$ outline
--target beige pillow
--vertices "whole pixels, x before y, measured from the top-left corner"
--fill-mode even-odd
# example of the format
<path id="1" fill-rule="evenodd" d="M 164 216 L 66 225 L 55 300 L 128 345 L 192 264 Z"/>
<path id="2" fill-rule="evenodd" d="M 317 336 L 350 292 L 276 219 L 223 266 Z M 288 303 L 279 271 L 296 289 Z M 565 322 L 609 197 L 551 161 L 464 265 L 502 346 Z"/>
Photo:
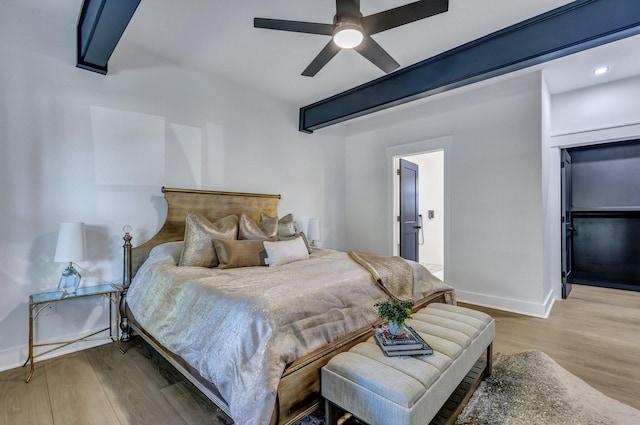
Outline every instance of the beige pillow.
<path id="1" fill-rule="evenodd" d="M 297 228 L 292 214 L 288 214 L 278 220 L 278 237 L 291 237 L 297 235 Z"/>
<path id="2" fill-rule="evenodd" d="M 190 266 L 213 267 L 218 266 L 218 259 L 212 243 L 212 239 L 236 239 L 238 228 L 238 217 L 235 215 L 231 215 L 212 223 L 205 217 L 199 213 L 191 212 L 187 212 L 185 224 L 185 238 L 184 245 L 178 266 Z"/>
<path id="3" fill-rule="evenodd" d="M 219 261 L 218 268 L 223 269 L 257 266 L 266 265 L 266 255 L 263 241 L 259 240 L 213 240 L 213 245 L 215 248 Z"/>
<path id="4" fill-rule="evenodd" d="M 290 240 L 274 242 L 264 241 L 264 246 L 268 259 L 269 266 L 279 266 L 297 261 L 309 259 L 309 253 L 305 244 L 301 237 L 297 237 L 297 238 Z"/>
<path id="5" fill-rule="evenodd" d="M 304 232 L 300 232 L 293 235 L 294 236 L 284 237 L 280 237 L 279 236 L 278 241 L 286 241 L 295 239 L 299 237 L 302 238 L 303 241 L 306 247 L 309 254 L 311 254 L 312 251 L 307 239 L 307 238 Z"/>
<path id="6" fill-rule="evenodd" d="M 273 218 L 268 216 L 264 216 L 265 218 L 261 220 L 260 224 L 255 223 L 250 217 L 244 214 L 241 214 L 239 222 L 238 239 L 245 240 L 274 240 L 277 238 L 278 230 L 278 222 L 277 218 Z"/>

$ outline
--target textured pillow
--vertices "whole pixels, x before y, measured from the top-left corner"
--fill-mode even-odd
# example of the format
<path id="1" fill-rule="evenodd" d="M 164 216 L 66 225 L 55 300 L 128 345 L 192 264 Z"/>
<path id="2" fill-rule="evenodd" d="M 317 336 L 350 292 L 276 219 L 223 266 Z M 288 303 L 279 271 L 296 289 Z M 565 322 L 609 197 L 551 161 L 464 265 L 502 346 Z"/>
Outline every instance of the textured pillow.
<path id="1" fill-rule="evenodd" d="M 168 255 L 172 257 L 176 265 L 179 263 L 184 246 L 184 241 L 177 241 L 173 242 L 168 242 L 158 245 L 151 249 L 149 253 L 148 258 L 156 257 L 157 256 Z"/>
<path id="2" fill-rule="evenodd" d="M 269 235 L 269 238 L 277 238 L 278 232 L 278 217 L 272 217 L 265 215 L 261 213 L 260 223 L 259 226 L 265 233 Z"/>
<path id="3" fill-rule="evenodd" d="M 295 239 L 299 237 L 302 238 L 303 241 L 306 247 L 309 254 L 311 254 L 312 250 L 309 244 L 306 236 L 304 232 L 300 232 L 293 235 L 294 236 L 284 237 L 279 237 L 278 240 L 281 241 L 286 241 Z"/>
<path id="4" fill-rule="evenodd" d="M 278 238 L 287 237 L 291 237 L 296 236 L 297 232 L 297 228 L 292 214 L 288 214 L 278 220 Z M 264 218 L 277 219 L 277 217 L 271 217 L 261 212 L 261 220 L 266 219 Z"/>
<path id="5" fill-rule="evenodd" d="M 309 253 L 305 244 L 301 237 L 296 238 L 291 240 L 274 242 L 264 241 L 264 247 L 267 254 L 269 266 L 279 266 L 301 260 L 309 259 Z"/>
<path id="6" fill-rule="evenodd" d="M 218 268 L 223 269 L 257 266 L 265 265 L 266 254 L 262 240 L 213 240 L 213 245 L 215 248 L 219 261 Z"/>
<path id="7" fill-rule="evenodd" d="M 212 223 L 207 218 L 200 214 L 193 212 L 187 212 L 185 224 L 185 238 L 184 245 L 178 266 L 190 266 L 213 267 L 218 266 L 218 259 L 212 243 L 212 239 L 236 239 L 238 228 L 238 217 L 235 215 L 231 215 Z"/>
<path id="8" fill-rule="evenodd" d="M 250 217 L 244 214 L 241 214 L 239 224 L 238 235 L 238 239 L 245 240 L 274 240 L 277 238 L 278 230 L 278 219 L 267 216 L 261 220 L 260 224 L 255 223 Z"/>

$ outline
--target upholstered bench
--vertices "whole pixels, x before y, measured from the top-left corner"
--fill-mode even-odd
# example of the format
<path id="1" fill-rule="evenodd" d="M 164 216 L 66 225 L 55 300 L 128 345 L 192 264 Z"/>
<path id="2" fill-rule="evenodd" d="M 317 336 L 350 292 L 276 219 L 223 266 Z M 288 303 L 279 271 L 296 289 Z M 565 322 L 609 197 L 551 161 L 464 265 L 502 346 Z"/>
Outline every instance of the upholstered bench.
<path id="1" fill-rule="evenodd" d="M 446 304 L 434 303 L 418 311 L 407 324 L 414 328 L 434 350 L 434 355 L 411 357 L 407 356 L 386 357 L 373 338 L 356 345 L 348 351 L 335 356 L 321 370 L 321 392 L 326 401 L 327 425 L 336 425 L 340 409 L 347 411 L 358 419 L 372 425 L 425 425 L 429 423 L 486 350 L 487 354 L 486 376 L 491 373 L 491 346 L 495 332 L 495 321 L 488 315 L 474 310 Z"/>

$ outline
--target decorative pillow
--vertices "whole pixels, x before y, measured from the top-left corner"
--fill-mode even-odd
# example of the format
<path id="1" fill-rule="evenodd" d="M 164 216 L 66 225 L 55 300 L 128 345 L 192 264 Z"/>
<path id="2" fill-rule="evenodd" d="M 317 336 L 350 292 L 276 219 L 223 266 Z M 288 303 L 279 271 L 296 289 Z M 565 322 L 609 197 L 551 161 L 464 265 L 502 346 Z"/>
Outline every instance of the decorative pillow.
<path id="1" fill-rule="evenodd" d="M 266 253 L 262 240 L 213 240 L 213 245 L 215 248 L 219 261 L 218 268 L 223 269 L 266 265 Z"/>
<path id="2" fill-rule="evenodd" d="M 148 258 L 165 255 L 169 255 L 174 259 L 173 263 L 177 265 L 179 263 L 184 246 L 184 241 L 177 241 L 173 242 L 168 242 L 158 245 L 151 249 L 149 253 Z"/>
<path id="3" fill-rule="evenodd" d="M 238 235 L 238 239 L 245 240 L 274 240 L 277 238 L 278 230 L 278 219 L 267 216 L 261 220 L 260 224 L 256 224 L 250 217 L 244 214 L 241 214 L 239 224 Z"/>
<path id="4" fill-rule="evenodd" d="M 264 241 L 264 247 L 267 254 L 269 266 L 279 266 L 301 260 L 309 259 L 309 253 L 305 244 L 301 237 L 296 238 L 291 240 L 275 242 Z"/>
<path id="5" fill-rule="evenodd" d="M 271 217 L 261 212 L 261 221 L 267 219 L 277 219 L 278 225 L 278 238 L 288 237 L 292 237 L 296 236 L 297 232 L 297 228 L 292 214 L 288 214 L 278 220 L 277 217 Z"/>
<path id="6" fill-rule="evenodd" d="M 307 248 L 308 253 L 311 254 L 312 250 L 309 244 L 306 236 L 304 232 L 299 232 L 292 236 L 288 237 L 279 237 L 278 240 L 281 241 L 293 240 L 299 237 L 302 238 L 304 243 Z"/>
<path id="7" fill-rule="evenodd" d="M 179 266 L 190 266 L 213 267 L 218 266 L 218 259 L 212 243 L 212 239 L 236 239 L 238 228 L 238 217 L 235 215 L 230 215 L 215 222 L 211 223 L 207 218 L 200 214 L 193 212 L 187 212 L 185 224 L 185 236 L 184 247 L 179 262 Z"/>
<path id="8" fill-rule="evenodd" d="M 278 217 L 272 217 L 265 215 L 262 212 L 261 215 L 259 227 L 265 231 L 265 233 L 269 234 L 271 238 L 277 238 L 278 230 Z"/>

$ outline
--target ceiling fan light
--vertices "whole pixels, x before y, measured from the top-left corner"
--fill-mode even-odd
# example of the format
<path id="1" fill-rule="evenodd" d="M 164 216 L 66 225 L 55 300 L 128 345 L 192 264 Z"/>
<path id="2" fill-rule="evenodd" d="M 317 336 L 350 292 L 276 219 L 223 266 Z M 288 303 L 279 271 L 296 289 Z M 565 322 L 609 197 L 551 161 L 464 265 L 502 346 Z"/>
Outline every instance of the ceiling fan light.
<path id="1" fill-rule="evenodd" d="M 341 48 L 353 48 L 359 45 L 363 41 L 364 36 L 360 28 L 357 25 L 347 24 L 345 25 L 341 25 L 335 32 L 333 36 L 333 40 L 336 45 Z"/>

